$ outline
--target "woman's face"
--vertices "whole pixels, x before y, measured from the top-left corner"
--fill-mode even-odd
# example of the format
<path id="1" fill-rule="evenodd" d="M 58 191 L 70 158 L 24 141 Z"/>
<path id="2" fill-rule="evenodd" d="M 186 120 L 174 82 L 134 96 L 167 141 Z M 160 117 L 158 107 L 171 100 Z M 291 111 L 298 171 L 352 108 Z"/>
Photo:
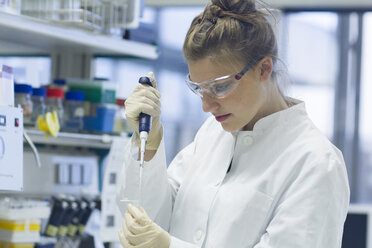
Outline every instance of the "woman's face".
<path id="1" fill-rule="evenodd" d="M 229 132 L 243 129 L 244 130 L 251 130 L 254 124 L 259 118 L 261 112 L 265 101 L 265 89 L 264 84 L 261 80 L 261 71 L 260 67 L 261 63 L 258 63 L 255 67 L 245 73 L 243 77 L 239 80 L 239 84 L 234 90 L 224 97 L 219 99 L 204 93 L 202 98 L 202 107 L 204 112 L 209 112 L 215 116 L 216 120 L 220 122 L 224 130 Z M 238 70 L 229 63 L 215 63 L 207 58 L 193 62 L 189 62 L 189 71 L 191 80 L 198 83 L 217 78 L 223 76 L 237 73 L 247 65 L 241 64 Z"/>

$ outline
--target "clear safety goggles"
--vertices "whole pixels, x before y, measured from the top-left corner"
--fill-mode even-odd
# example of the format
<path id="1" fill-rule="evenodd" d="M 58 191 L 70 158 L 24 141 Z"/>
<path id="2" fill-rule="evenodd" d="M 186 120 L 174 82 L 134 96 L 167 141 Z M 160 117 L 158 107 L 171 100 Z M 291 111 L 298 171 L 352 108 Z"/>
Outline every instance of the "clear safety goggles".
<path id="1" fill-rule="evenodd" d="M 238 85 L 240 81 L 239 81 L 244 75 L 248 71 L 256 65 L 263 57 L 259 58 L 251 61 L 243 70 L 236 74 L 227 75 L 210 80 L 198 83 L 191 80 L 190 78 L 190 74 L 187 75 L 185 80 L 187 85 L 194 93 L 202 98 L 204 93 L 214 98 L 222 98 L 226 96 L 235 89 Z"/>

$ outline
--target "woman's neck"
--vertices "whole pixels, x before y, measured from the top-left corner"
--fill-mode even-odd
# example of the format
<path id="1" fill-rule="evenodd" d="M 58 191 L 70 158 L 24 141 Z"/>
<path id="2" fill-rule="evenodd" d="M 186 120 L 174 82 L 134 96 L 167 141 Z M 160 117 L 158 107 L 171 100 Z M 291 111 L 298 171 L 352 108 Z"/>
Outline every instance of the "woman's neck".
<path id="1" fill-rule="evenodd" d="M 262 108 L 252 120 L 252 121 L 245 126 L 244 125 L 243 130 L 245 130 L 252 131 L 254 126 L 258 120 L 265 117 L 288 108 L 289 107 L 284 97 L 278 88 L 276 84 L 272 84 L 270 88 L 267 95 L 266 100 L 263 104 Z"/>

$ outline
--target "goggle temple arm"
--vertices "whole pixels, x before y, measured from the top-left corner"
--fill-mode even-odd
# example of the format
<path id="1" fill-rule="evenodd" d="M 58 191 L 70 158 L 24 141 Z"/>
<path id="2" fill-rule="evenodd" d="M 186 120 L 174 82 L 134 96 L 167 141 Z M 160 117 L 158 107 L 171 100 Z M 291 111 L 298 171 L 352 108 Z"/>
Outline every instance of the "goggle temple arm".
<path id="1" fill-rule="evenodd" d="M 262 56 L 257 59 L 252 60 L 251 63 L 250 63 L 240 72 L 235 75 L 235 79 L 238 80 L 240 80 L 247 71 L 249 70 L 261 60 L 265 57 Z"/>
<path id="2" fill-rule="evenodd" d="M 235 75 L 235 79 L 238 80 L 240 80 L 244 74 L 243 75 L 240 71 L 240 73 L 238 73 Z"/>

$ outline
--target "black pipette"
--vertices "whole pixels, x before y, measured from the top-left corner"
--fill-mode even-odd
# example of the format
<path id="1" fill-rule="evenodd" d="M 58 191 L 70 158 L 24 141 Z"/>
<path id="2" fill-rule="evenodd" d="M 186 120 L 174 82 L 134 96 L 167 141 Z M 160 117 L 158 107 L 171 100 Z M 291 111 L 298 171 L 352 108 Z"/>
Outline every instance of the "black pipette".
<path id="1" fill-rule="evenodd" d="M 151 116 L 147 114 L 143 113 L 140 113 L 139 118 L 139 123 L 140 143 L 141 141 L 140 148 L 140 166 L 142 167 L 144 163 L 145 149 L 147 140 L 151 125 Z M 153 87 L 152 80 L 152 78 L 148 77 L 144 76 L 146 77 L 140 77 L 139 82 L 139 83 L 144 84 L 146 84 L 152 87 Z"/>

